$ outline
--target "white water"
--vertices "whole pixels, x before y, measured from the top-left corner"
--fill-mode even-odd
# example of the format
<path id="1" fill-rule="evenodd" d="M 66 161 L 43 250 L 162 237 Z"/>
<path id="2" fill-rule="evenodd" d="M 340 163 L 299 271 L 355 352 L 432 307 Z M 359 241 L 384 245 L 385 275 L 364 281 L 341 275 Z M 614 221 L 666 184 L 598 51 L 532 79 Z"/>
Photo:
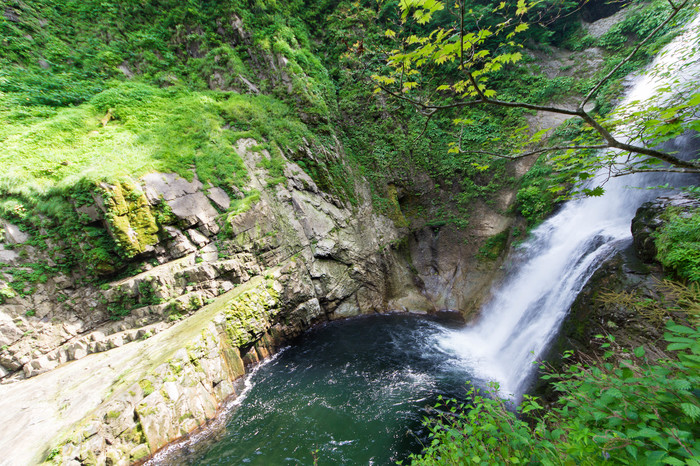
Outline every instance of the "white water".
<path id="1" fill-rule="evenodd" d="M 516 264 L 504 281 L 493 290 L 491 300 L 481 311 L 482 318 L 465 330 L 449 332 L 440 343 L 442 348 L 456 355 L 482 379 L 499 382 L 502 394 L 519 397 L 525 389 L 534 368 L 533 364 L 543 353 L 579 292 L 603 260 L 611 256 L 619 245 L 631 237 L 630 224 L 637 208 L 645 201 L 661 193 L 632 187 L 654 186 L 674 181 L 667 176 L 646 174 L 611 179 L 605 186 L 606 192 L 602 197 L 570 201 L 557 213 L 532 232 L 532 238 L 518 250 Z M 700 46 L 700 15 L 685 28 L 686 32 L 678 37 L 661 52 L 646 74 L 633 79 L 632 88 L 617 113 L 633 112 L 667 100 L 671 94 L 660 90 L 670 87 L 676 92 L 684 86 L 700 84 L 700 60 L 697 51 Z M 676 139 L 671 150 L 696 151 L 697 140 L 695 136 L 684 136 Z M 629 127 L 618 129 L 618 136 L 631 140 Z"/>

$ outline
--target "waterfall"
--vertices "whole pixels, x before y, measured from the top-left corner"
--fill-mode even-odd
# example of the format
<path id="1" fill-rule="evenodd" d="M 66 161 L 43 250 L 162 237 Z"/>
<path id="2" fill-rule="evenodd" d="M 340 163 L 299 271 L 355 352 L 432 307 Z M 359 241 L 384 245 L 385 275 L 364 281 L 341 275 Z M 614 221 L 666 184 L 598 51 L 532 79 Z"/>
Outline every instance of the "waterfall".
<path id="1" fill-rule="evenodd" d="M 516 263 L 502 282 L 492 290 L 492 299 L 482 308 L 479 320 L 465 329 L 450 332 L 439 342 L 442 348 L 458 357 L 482 380 L 499 382 L 502 394 L 520 396 L 533 372 L 534 365 L 558 330 L 561 323 L 577 295 L 601 263 L 615 253 L 619 245 L 630 239 L 630 223 L 636 210 L 643 202 L 659 195 L 659 191 L 641 188 L 675 182 L 672 176 L 657 174 L 645 174 L 610 179 L 607 183 L 604 196 L 569 201 L 555 214 L 533 231 L 530 239 L 516 251 Z M 644 74 L 630 79 L 631 89 L 616 113 L 622 116 L 652 105 L 660 105 L 682 86 L 700 82 L 700 61 L 696 52 L 700 42 L 700 16 L 685 27 L 685 32 L 664 48 Z M 683 135 L 664 148 L 686 157 L 698 151 L 697 135 Z M 631 126 L 617 129 L 618 137 L 630 140 Z"/>

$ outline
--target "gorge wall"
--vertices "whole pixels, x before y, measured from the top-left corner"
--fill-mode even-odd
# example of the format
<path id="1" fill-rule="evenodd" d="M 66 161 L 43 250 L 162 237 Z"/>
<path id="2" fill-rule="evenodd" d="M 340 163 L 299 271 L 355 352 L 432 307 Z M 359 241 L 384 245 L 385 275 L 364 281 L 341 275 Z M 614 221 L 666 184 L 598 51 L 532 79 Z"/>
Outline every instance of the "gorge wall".
<path id="1" fill-rule="evenodd" d="M 480 298 L 488 279 L 496 263 L 469 265 L 463 236 L 430 228 L 412 234 L 373 209 L 366 182 L 355 180 L 356 206 L 323 192 L 298 165 L 284 158 L 284 180 L 275 179 L 263 163 L 272 156 L 252 139 L 242 139 L 235 145 L 249 173 L 248 194 L 234 198 L 218 187 L 206 188 L 195 176 L 191 182 L 175 174 L 154 173 L 94 187 L 92 201 L 76 207 L 87 227 L 104 228 L 141 268 L 141 272 L 97 286 L 82 281 L 87 271 L 78 269 L 54 275 L 21 294 L 11 287 L 14 275 L 4 275 L 2 312 L 2 421 L 15 427 L 1 441 L 9 453 L 8 464 L 35 463 L 45 459 L 64 464 L 127 464 L 144 458 L 211 418 L 225 398 L 235 395 L 234 382 L 245 373 L 245 368 L 272 354 L 278 347 L 318 322 L 370 313 L 396 310 L 422 313 L 445 309 L 469 312 Z M 16 270 L 31 270 L 31 263 L 54 260 L 30 238 L 39 233 L 4 222 L 3 258 Z M 113 273 L 113 257 L 95 267 L 103 277 Z M 422 260 L 411 266 L 412 258 Z"/>
<path id="2" fill-rule="evenodd" d="M 444 154 L 445 131 L 431 127 L 426 141 L 416 139 L 424 123 L 407 107 L 392 109 L 383 96 L 374 96 L 351 43 L 363 28 L 377 32 L 349 2 L 338 8 L 340 19 L 317 7 L 336 28 L 323 49 L 301 20 L 282 17 L 280 8 L 232 1 L 232 6 L 202 7 L 201 18 L 174 5 L 163 29 L 147 29 L 158 22 L 138 9 L 102 12 L 96 29 L 80 5 L 52 5 L 43 9 L 15 1 L 5 9 L 3 26 L 13 39 L 7 77 L 0 84 L 9 101 L 2 118 L 19 124 L 2 133 L 4 171 L 0 180 L 0 423 L 13 427 L 0 437 L 4 464 L 132 464 L 211 419 L 224 401 L 240 391 L 236 383 L 246 370 L 316 323 L 370 313 L 393 311 L 427 313 L 450 309 L 468 318 L 485 298 L 510 244 L 520 238 L 527 224 L 515 209 L 521 179 L 536 162 L 531 158 L 480 169 Z M 574 52 L 552 47 L 553 53 L 531 52 L 543 67 L 531 72 L 551 80 L 590 76 L 604 66 L 601 48 L 588 48 Z M 508 115 L 535 132 L 563 122 L 540 114 Z M 86 56 L 63 56 L 72 40 L 80 41 Z M 31 72 L 43 78 L 31 85 L 47 87 L 28 92 L 23 80 Z M 504 115 L 484 115 L 483 131 L 488 132 Z M 529 185 L 538 202 L 549 196 L 544 185 Z M 610 23 L 595 30 L 602 37 Z M 69 17 L 80 27 L 68 28 Z"/>

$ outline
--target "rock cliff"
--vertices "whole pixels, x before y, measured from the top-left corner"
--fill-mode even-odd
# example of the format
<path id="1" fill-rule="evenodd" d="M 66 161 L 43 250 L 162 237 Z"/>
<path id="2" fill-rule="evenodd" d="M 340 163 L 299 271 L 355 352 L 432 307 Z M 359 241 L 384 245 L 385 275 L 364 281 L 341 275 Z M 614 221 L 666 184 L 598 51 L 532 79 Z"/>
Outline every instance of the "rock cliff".
<path id="1" fill-rule="evenodd" d="M 14 274 L 4 274 L 0 287 L 4 292 L 0 309 L 2 336 L 0 402 L 5 420 L 42 433 L 42 442 L 22 435 L 24 428 L 13 428 L 14 435 L 3 436 L 2 445 L 13 454 L 9 464 L 30 463 L 45 459 L 66 464 L 124 464 L 141 459 L 211 418 L 225 398 L 235 395 L 234 384 L 248 366 L 271 354 L 279 345 L 318 322 L 369 313 L 396 310 L 425 313 L 447 308 L 467 312 L 483 290 L 466 284 L 476 275 L 485 284 L 494 264 L 469 271 L 464 265 L 462 238 L 427 228 L 407 236 L 408 229 L 373 209 L 367 185 L 347 167 L 347 178 L 355 180 L 356 204 L 324 192 L 296 163 L 283 158 L 283 178 L 276 177 L 266 165 L 273 156 L 253 139 L 241 139 L 235 145 L 249 175 L 248 191 L 229 194 L 219 187 L 206 186 L 194 176 L 190 181 L 172 173 L 156 173 L 93 186 L 90 201 L 74 207 L 88 228 L 105 229 L 124 253 L 122 258 L 101 257 L 94 270 L 70 270 L 29 285 L 25 294 L 13 291 Z M 4 222 L 3 258 L 14 270 L 30 270 L 32 262 L 53 260 L 36 238 L 48 243 L 40 231 L 23 231 L 11 222 Z M 126 264 L 139 267 L 122 278 L 96 285 L 84 279 L 90 274 L 110 277 Z"/>

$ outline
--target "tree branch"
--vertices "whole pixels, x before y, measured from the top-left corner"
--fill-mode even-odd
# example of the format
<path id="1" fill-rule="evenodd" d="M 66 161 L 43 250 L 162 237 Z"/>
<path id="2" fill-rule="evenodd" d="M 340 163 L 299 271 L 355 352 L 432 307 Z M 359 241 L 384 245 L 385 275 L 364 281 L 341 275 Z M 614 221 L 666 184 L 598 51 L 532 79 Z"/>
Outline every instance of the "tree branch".
<path id="1" fill-rule="evenodd" d="M 607 147 L 614 148 L 624 151 L 650 156 L 671 164 L 677 167 L 692 169 L 700 169 L 700 163 L 682 160 L 668 153 L 654 149 L 622 142 L 618 140 L 593 117 L 581 108 L 574 110 L 551 106 L 537 105 L 521 102 L 511 102 L 483 97 L 473 100 L 443 105 L 433 105 L 424 103 L 395 92 L 383 86 L 379 85 L 382 90 L 395 97 L 406 101 L 418 107 L 429 111 L 428 115 L 440 110 L 489 104 L 509 108 L 519 108 L 568 115 L 581 118 L 598 132 L 607 143 Z"/>
<path id="2" fill-rule="evenodd" d="M 642 173 L 668 173 L 691 174 L 700 174 L 700 168 L 683 168 L 663 167 L 658 168 L 646 169 L 638 169 L 630 168 L 611 174 L 611 177 L 617 177 L 626 176 L 631 174 Z"/>
<path id="3" fill-rule="evenodd" d="M 460 152 L 487 155 L 505 159 L 516 160 L 542 153 L 560 150 L 584 150 L 588 149 L 599 150 L 609 148 L 610 146 L 606 144 L 600 145 L 576 146 L 554 146 L 530 151 L 515 155 L 505 155 L 488 151 L 482 151 L 460 150 Z"/>
<path id="4" fill-rule="evenodd" d="M 667 18 L 641 41 L 637 45 L 627 57 L 625 58 L 616 66 L 603 78 L 595 86 L 584 98 L 578 106 L 578 110 L 582 111 L 587 102 L 598 92 L 605 82 L 606 82 L 624 65 L 629 62 L 640 49 L 655 36 L 657 32 L 667 25 L 691 0 L 685 0 L 677 7 L 669 0 L 673 11 Z"/>

